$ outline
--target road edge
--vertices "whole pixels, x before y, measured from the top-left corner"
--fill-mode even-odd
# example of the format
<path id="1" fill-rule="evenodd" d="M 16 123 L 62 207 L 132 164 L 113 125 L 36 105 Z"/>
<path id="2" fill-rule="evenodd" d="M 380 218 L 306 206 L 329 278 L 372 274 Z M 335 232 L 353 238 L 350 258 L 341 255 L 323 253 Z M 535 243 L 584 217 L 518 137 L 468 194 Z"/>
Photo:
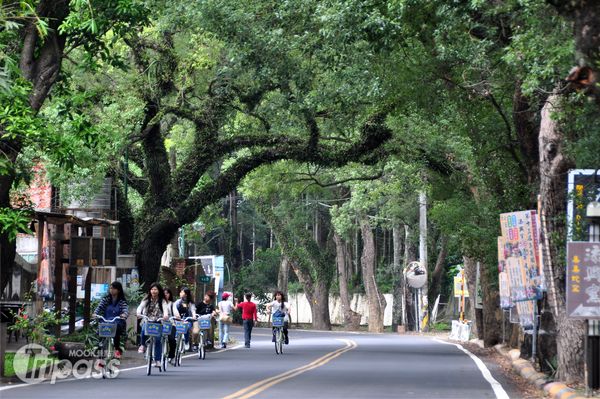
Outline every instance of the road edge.
<path id="1" fill-rule="evenodd" d="M 512 349 L 508 350 L 504 344 L 499 344 L 494 346 L 497 352 L 508 359 L 511 363 L 513 369 L 520 375 L 529 381 L 542 391 L 549 397 L 553 399 L 588 399 L 584 396 L 581 396 L 573 389 L 569 387 L 564 383 L 559 381 L 555 381 L 551 379 L 546 375 L 535 370 L 532 363 L 525 359 L 520 359 L 520 351 L 516 349 Z"/>

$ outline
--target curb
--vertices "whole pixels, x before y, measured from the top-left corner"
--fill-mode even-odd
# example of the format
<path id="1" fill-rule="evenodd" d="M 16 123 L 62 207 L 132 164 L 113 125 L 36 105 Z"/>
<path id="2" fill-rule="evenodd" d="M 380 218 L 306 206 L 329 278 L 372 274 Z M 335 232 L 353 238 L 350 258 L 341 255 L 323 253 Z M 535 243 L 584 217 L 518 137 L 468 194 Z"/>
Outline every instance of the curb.
<path id="1" fill-rule="evenodd" d="M 516 349 L 508 350 L 503 344 L 498 344 L 493 347 L 502 355 L 511 361 L 513 369 L 520 375 L 534 384 L 540 389 L 544 391 L 546 395 L 553 399 L 587 399 L 583 396 L 580 396 L 577 392 L 563 383 L 550 380 L 548 376 L 535 370 L 530 361 L 520 358 L 520 351 Z"/>

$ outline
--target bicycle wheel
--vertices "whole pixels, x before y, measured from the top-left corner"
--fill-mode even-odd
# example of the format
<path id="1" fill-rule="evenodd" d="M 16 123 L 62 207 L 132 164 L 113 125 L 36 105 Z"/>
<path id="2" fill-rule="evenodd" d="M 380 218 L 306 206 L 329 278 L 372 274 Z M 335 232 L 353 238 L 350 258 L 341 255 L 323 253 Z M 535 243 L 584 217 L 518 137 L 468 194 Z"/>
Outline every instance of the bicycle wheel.
<path id="1" fill-rule="evenodd" d="M 147 349 L 146 353 L 147 361 L 147 376 L 151 375 L 152 368 L 153 364 L 153 354 L 154 342 L 154 338 L 151 338 L 147 343 Z"/>
<path id="2" fill-rule="evenodd" d="M 279 354 L 282 354 L 283 352 L 283 348 L 284 336 L 283 329 L 280 328 L 279 330 L 277 342 L 279 346 Z"/>
<path id="3" fill-rule="evenodd" d="M 178 367 L 180 367 L 182 362 L 182 354 L 184 353 L 185 347 L 184 339 L 182 334 L 180 334 L 178 338 L 176 349 L 176 362 L 175 362 Z"/>
<path id="4" fill-rule="evenodd" d="M 162 347 L 161 366 L 162 371 L 166 371 L 168 362 L 167 360 L 168 356 L 169 346 L 167 337 L 164 336 L 160 339 L 162 339 Z"/>
<path id="5" fill-rule="evenodd" d="M 204 360 L 205 358 L 205 351 L 204 334 L 205 333 L 201 332 L 199 337 L 198 354 L 199 359 Z"/>
<path id="6" fill-rule="evenodd" d="M 278 327 L 275 332 L 275 350 L 276 354 L 280 354 L 279 337 L 281 329 Z"/>
<path id="7" fill-rule="evenodd" d="M 108 375 L 112 376 L 113 372 L 113 368 L 111 367 L 110 363 L 114 357 L 114 339 L 109 337 L 107 347 L 105 354 L 105 364 L 103 368 L 103 378 L 106 378 L 108 372 Z"/>
<path id="8" fill-rule="evenodd" d="M 102 338 L 99 343 L 97 350 L 97 360 L 102 372 L 102 378 L 105 379 L 106 377 L 106 367 L 107 361 L 104 348 L 106 345 L 106 339 Z"/>

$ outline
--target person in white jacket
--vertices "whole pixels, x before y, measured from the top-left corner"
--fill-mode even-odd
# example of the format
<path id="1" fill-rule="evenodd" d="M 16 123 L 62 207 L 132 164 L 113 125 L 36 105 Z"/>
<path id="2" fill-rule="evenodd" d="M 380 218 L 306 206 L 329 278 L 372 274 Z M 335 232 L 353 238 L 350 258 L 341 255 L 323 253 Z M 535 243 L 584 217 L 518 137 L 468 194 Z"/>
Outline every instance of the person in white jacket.
<path id="1" fill-rule="evenodd" d="M 168 320 L 169 316 L 168 307 L 164 298 L 164 292 L 160 284 L 155 282 L 151 284 L 146 296 L 137 309 L 137 313 L 138 317 L 145 316 L 154 321 Z M 160 339 L 155 340 L 154 357 L 156 360 L 156 367 L 160 367 L 160 361 L 162 349 Z M 144 332 L 145 330 L 143 325 L 142 327 L 141 342 L 138 352 L 144 353 L 146 348 L 145 346 L 147 338 Z"/>
<path id="2" fill-rule="evenodd" d="M 173 300 L 173 295 L 172 291 L 168 288 L 164 288 L 164 293 L 165 299 L 167 306 L 169 315 L 169 319 L 172 317 L 179 319 L 180 315 L 175 304 Z M 176 330 L 174 324 L 171 328 L 171 333 L 168 338 L 169 342 L 169 353 L 168 355 L 169 363 L 171 363 L 175 355 L 175 348 L 176 344 L 175 333 Z"/>

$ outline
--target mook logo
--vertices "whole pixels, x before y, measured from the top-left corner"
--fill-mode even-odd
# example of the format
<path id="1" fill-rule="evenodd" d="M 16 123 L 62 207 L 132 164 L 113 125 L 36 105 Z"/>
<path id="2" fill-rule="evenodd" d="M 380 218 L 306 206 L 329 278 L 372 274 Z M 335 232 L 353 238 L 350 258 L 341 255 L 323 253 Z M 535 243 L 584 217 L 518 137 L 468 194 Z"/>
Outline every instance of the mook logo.
<path id="1" fill-rule="evenodd" d="M 116 359 L 112 359 L 105 363 L 102 359 L 80 359 L 74 363 L 67 359 L 57 360 L 51 357 L 49 351 L 43 346 L 36 344 L 29 344 L 20 348 L 15 354 L 13 362 L 16 376 L 22 381 L 27 384 L 37 384 L 48 380 L 53 385 L 57 381 L 72 377 L 76 379 L 97 378 L 116 378 L 119 373 L 119 368 L 120 362 Z"/>

